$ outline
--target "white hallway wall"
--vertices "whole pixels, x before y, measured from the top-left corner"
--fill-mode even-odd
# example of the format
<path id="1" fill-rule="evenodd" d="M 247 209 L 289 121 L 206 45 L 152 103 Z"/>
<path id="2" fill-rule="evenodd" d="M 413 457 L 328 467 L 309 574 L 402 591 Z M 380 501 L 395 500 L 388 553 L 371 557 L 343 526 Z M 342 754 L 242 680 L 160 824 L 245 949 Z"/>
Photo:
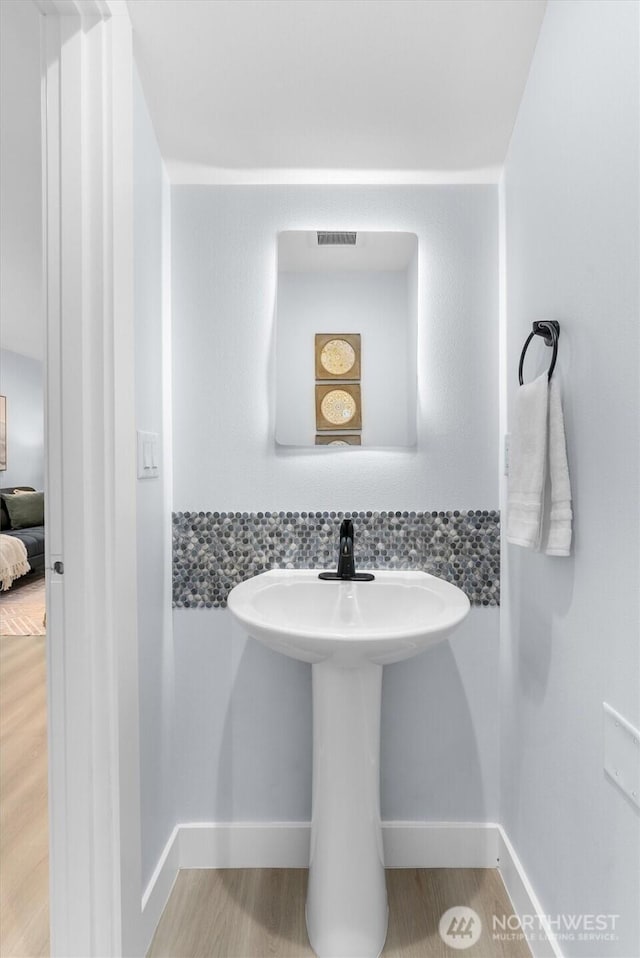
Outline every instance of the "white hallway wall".
<path id="1" fill-rule="evenodd" d="M 497 317 L 497 190 L 493 187 L 266 187 L 173 187 L 172 196 L 174 510 L 495 509 L 497 501 L 498 332 Z M 361 450 L 356 456 L 315 456 L 314 450 L 289 452 L 274 446 L 273 336 L 277 234 L 283 230 L 312 228 L 415 231 L 420 242 L 418 449 L 389 452 Z M 308 820 L 310 814 L 311 706 L 310 667 L 265 650 L 233 629 L 227 610 L 175 610 L 177 806 L 179 821 Z M 495 821 L 497 813 L 497 671 L 498 609 L 474 609 L 456 637 L 415 660 L 388 668 L 384 678 L 382 748 L 384 817 L 391 819 Z"/>
<path id="2" fill-rule="evenodd" d="M 44 489 L 44 420 L 43 365 L 41 360 L 19 354 L 5 349 L 0 349 L 0 394 L 6 396 L 7 424 L 7 470 L 0 473 L 0 487 L 8 488 L 13 485 L 29 485 L 39 490 Z"/>
<path id="3" fill-rule="evenodd" d="M 43 345 L 42 226 L 40 83 L 40 15 L 35 5 L 18 0 L 4 0 L 0 5 L 0 116 L 3 124 L 0 142 L 0 348 L 0 393 L 8 397 L 8 470 L 0 474 L 0 486 L 24 484 L 42 489 L 44 481 Z"/>
<path id="4" fill-rule="evenodd" d="M 502 820 L 547 913 L 619 913 L 617 942 L 562 942 L 565 955 L 626 958 L 640 953 L 640 813 L 603 773 L 602 701 L 606 700 L 636 725 L 640 725 L 639 462 L 639 105 L 639 8 L 636 2 L 553 0 L 548 7 L 510 148 L 505 171 L 507 273 L 507 369 L 511 410 L 520 348 L 534 318 L 556 318 L 562 323 L 557 376 L 562 381 L 575 514 L 575 546 L 572 558 L 549 558 L 504 545 L 502 620 Z M 550 358 L 543 347 L 530 347 L 543 360 Z"/>
<path id="5" fill-rule="evenodd" d="M 133 100 L 134 108 L 134 261 L 136 426 L 140 430 L 159 433 L 164 464 L 157 479 L 139 480 L 137 486 L 138 616 L 142 858 L 142 883 L 145 887 L 175 823 L 176 815 L 173 765 L 174 673 L 171 621 L 171 544 L 169 527 L 171 504 L 171 473 L 166 464 L 170 459 L 170 423 L 165 405 L 170 401 L 170 383 L 166 373 L 168 344 L 166 340 L 167 306 L 165 291 L 167 263 L 165 245 L 168 241 L 170 211 L 168 182 L 138 76 L 134 70 Z"/>
<path id="6" fill-rule="evenodd" d="M 35 4 L 24 0 L 1 0 L 0 5 L 0 115 L 2 122 L 2 136 L 0 140 L 0 341 L 2 348 L 41 360 L 43 356 L 44 321 L 43 314 L 41 121 L 40 56 L 40 14 Z"/>

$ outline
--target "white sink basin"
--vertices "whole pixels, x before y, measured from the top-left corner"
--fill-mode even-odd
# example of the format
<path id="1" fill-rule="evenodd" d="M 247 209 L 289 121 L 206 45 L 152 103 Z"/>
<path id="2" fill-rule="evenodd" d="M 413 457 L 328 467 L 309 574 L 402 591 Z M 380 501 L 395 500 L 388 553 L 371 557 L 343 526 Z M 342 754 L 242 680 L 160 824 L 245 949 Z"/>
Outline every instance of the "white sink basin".
<path id="1" fill-rule="evenodd" d="M 456 586 L 419 571 L 376 571 L 374 581 L 319 580 L 317 571 L 274 570 L 257 576 L 233 588 L 228 599 L 229 609 L 247 633 L 273 649 L 313 664 L 313 787 L 309 877 L 306 916 L 310 943 L 319 958 L 378 958 L 384 946 L 388 918 L 379 799 L 380 708 L 383 665 L 410 657 L 445 638 L 468 614 L 470 602 Z"/>
<path id="2" fill-rule="evenodd" d="M 469 601 L 466 595 L 454 585 L 420 571 L 383 571 L 375 573 L 375 580 L 371 582 L 319 580 L 317 570 L 273 570 L 257 576 L 235 587 L 229 596 L 227 605 L 249 634 L 271 648 L 295 658 L 315 664 L 330 657 L 337 664 L 354 664 L 365 660 L 379 664 L 396 662 L 416 654 L 447 636 L 469 612 Z"/>

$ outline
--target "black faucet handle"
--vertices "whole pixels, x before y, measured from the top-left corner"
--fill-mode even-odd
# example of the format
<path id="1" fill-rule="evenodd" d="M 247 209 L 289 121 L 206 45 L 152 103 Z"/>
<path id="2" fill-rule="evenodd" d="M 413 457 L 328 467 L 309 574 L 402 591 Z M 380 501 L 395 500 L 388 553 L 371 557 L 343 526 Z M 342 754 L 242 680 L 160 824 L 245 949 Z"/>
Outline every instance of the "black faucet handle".
<path id="1" fill-rule="evenodd" d="M 346 558 L 352 560 L 349 564 L 349 571 L 351 574 L 356 571 L 353 563 L 354 539 L 353 522 L 349 519 L 344 519 L 341 524 L 340 531 L 339 551 L 341 558 Z"/>
<path id="2" fill-rule="evenodd" d="M 354 534 L 353 521 L 346 518 L 342 520 L 340 528 L 340 541 L 344 538 L 349 538 L 353 541 Z"/>

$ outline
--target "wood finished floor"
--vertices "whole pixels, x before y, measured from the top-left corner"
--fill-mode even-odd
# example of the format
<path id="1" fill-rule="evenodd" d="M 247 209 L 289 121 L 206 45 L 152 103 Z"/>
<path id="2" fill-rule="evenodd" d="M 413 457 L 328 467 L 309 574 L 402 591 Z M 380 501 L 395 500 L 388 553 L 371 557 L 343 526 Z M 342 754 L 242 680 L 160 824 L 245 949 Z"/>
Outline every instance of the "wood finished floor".
<path id="1" fill-rule="evenodd" d="M 45 636 L 2 636 L 0 640 L 0 955 L 5 958 L 38 958 L 49 954 L 47 763 Z"/>
<path id="2" fill-rule="evenodd" d="M 308 872 L 303 869 L 238 869 L 234 870 L 183 870 L 179 875 L 151 945 L 147 958 L 315 958 L 306 935 L 304 908 Z M 513 911 L 499 873 L 492 869 L 391 869 L 386 872 L 389 904 L 389 928 L 383 958 L 451 958 L 456 954 L 477 958 L 532 958 L 527 945 L 523 940 L 493 941 L 492 916 L 510 916 Z M 454 950 L 444 943 L 437 932 L 440 916 L 453 905 L 469 905 L 482 919 L 483 934 L 477 943 L 463 951 Z"/>
<path id="3" fill-rule="evenodd" d="M 48 847 L 45 636 L 2 636 L 0 643 L 0 958 L 39 958 L 49 953 L 48 908 Z M 307 872 L 301 869 L 258 869 L 250 870 L 184 870 L 179 876 L 149 950 L 149 958 L 314 958 L 306 934 L 304 912 Z M 443 943 L 438 933 L 439 916 L 452 905 L 467 904 L 479 913 L 484 933 L 478 943 L 461 953 L 473 958 L 531 958 L 525 941 L 493 941 L 491 931 L 492 915 L 509 915 L 513 912 L 497 870 L 396 869 L 387 871 L 390 918 L 384 958 L 451 958 L 456 952 Z"/>

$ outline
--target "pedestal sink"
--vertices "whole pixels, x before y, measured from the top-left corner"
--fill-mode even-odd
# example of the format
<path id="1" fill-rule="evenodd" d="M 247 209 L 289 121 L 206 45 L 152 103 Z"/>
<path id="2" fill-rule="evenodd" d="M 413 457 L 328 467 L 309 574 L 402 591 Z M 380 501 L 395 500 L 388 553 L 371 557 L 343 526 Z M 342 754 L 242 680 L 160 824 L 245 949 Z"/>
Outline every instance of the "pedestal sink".
<path id="1" fill-rule="evenodd" d="M 460 588 L 419 571 L 377 571 L 373 582 L 320 581 L 316 570 L 272 570 L 236 586 L 229 595 L 228 607 L 247 633 L 276 651 L 312 663 L 313 713 L 313 783 L 311 845 L 306 917 L 310 943 L 319 958 L 377 958 L 384 946 L 388 918 L 379 800 L 379 762 L 382 665 L 403 660 L 446 638 L 469 612 L 469 601 Z"/>

